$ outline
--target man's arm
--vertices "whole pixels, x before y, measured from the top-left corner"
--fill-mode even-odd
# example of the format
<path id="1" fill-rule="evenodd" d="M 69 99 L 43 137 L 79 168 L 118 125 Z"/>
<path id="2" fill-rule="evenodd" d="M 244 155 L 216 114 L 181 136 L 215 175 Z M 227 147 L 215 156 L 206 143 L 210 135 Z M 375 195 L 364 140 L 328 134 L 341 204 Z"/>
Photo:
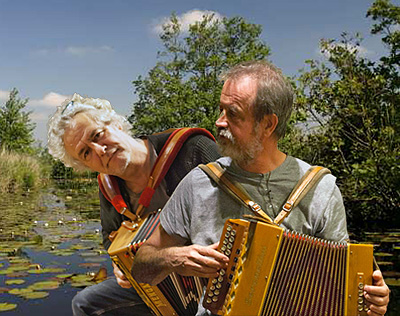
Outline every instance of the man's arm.
<path id="1" fill-rule="evenodd" d="M 190 276 L 195 276 L 208 278 L 216 276 L 219 269 L 226 267 L 229 261 L 228 257 L 217 251 L 217 244 L 206 246 L 194 245 L 184 246 L 184 240 L 177 236 L 172 236 L 167 234 L 161 226 L 153 234 L 140 248 L 136 255 L 132 269 L 132 274 L 138 282 L 155 285 L 161 282 L 168 275 L 173 272 L 183 275 Z"/>

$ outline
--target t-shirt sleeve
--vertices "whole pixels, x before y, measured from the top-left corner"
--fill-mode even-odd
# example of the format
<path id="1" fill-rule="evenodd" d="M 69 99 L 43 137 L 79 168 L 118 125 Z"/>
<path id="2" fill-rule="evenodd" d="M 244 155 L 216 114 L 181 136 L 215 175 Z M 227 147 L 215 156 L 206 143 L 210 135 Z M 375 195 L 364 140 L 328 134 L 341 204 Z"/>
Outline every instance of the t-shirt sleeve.
<path id="1" fill-rule="evenodd" d="M 193 195 L 192 185 L 193 177 L 193 170 L 181 181 L 161 212 L 160 219 L 161 226 L 162 226 L 168 235 L 177 235 L 185 240 L 189 243 L 190 241 L 190 218 Z"/>
<path id="2" fill-rule="evenodd" d="M 330 197 L 326 208 L 323 216 L 317 230 L 316 235 L 318 237 L 328 240 L 336 241 L 340 242 L 348 239 L 347 223 L 346 218 L 346 214 L 341 193 L 338 187 L 336 185 Z"/>

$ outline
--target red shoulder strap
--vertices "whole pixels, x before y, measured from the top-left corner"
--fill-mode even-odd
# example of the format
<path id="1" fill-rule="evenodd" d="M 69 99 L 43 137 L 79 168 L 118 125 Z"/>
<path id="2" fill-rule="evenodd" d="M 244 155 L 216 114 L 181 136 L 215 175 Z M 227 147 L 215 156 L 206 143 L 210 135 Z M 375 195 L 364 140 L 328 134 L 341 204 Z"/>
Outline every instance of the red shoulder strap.
<path id="1" fill-rule="evenodd" d="M 207 136 L 214 141 L 216 140 L 210 132 L 202 128 L 181 128 L 175 130 L 169 137 L 158 156 L 158 157 L 153 167 L 147 186 L 142 193 L 139 200 L 139 205 L 136 211 L 136 215 L 140 216 L 144 208 L 148 207 L 155 191 L 168 171 L 179 151 L 184 143 L 190 136 L 195 134 Z M 100 189 L 105 197 L 108 199 L 120 214 L 123 209 L 124 214 L 131 218 L 131 216 L 128 216 L 128 212 L 136 218 L 136 216 L 129 211 L 126 204 L 121 195 L 117 181 L 114 176 L 99 174 L 98 179 Z"/>
<path id="2" fill-rule="evenodd" d="M 196 134 L 206 136 L 215 141 L 215 139 L 212 134 L 208 131 L 202 128 L 181 128 L 175 130 L 169 137 L 158 156 L 158 157 L 153 167 L 148 183 L 147 187 L 143 191 L 139 200 L 139 205 L 138 209 L 137 214 L 141 214 L 142 209 L 149 206 L 150 202 L 155 191 L 165 176 L 185 141 L 192 135 Z"/>

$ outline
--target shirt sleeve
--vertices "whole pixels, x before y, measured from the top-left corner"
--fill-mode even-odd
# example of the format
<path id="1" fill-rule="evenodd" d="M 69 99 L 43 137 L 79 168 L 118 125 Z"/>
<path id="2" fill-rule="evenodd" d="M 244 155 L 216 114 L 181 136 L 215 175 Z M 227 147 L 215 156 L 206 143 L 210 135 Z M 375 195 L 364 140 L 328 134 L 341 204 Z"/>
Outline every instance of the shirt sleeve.
<path id="1" fill-rule="evenodd" d="M 192 185 L 193 181 L 193 170 L 181 181 L 161 212 L 160 219 L 161 226 L 162 226 L 168 235 L 176 235 L 184 239 L 189 243 L 191 242 L 190 233 L 190 220 L 191 208 L 193 204 L 193 189 Z"/>
<path id="2" fill-rule="evenodd" d="M 345 241 L 348 237 L 346 214 L 341 193 L 338 187 L 336 185 L 329 200 L 323 216 L 317 230 L 316 235 L 317 237 L 329 240 L 340 242 Z"/>

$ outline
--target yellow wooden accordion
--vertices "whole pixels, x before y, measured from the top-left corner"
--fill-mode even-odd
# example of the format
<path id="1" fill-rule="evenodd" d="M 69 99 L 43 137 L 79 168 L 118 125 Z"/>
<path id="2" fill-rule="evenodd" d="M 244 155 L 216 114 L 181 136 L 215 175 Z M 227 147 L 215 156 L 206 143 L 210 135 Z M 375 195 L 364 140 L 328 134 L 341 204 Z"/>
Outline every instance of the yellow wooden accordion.
<path id="1" fill-rule="evenodd" d="M 364 284 L 371 284 L 373 268 L 373 245 L 332 242 L 285 230 L 277 226 L 261 222 L 237 219 L 226 221 L 218 249 L 230 258 L 229 267 L 219 272 L 219 276 L 209 281 L 203 302 L 203 306 L 215 314 L 222 315 L 305 316 L 351 316 L 366 315 L 367 308 L 364 301 L 363 290 Z"/>
<path id="2" fill-rule="evenodd" d="M 203 294 L 207 279 L 183 276 L 173 273 L 156 286 L 152 286 L 148 284 L 136 282 L 131 274 L 131 270 L 136 252 L 144 241 L 158 228 L 160 212 L 150 214 L 146 219 L 134 223 L 127 221 L 122 223 L 118 231 L 112 235 L 113 241 L 108 250 L 109 255 L 113 261 L 125 275 L 136 290 L 142 299 L 153 312 L 156 316 L 191 316 L 196 314 L 200 300 Z"/>

